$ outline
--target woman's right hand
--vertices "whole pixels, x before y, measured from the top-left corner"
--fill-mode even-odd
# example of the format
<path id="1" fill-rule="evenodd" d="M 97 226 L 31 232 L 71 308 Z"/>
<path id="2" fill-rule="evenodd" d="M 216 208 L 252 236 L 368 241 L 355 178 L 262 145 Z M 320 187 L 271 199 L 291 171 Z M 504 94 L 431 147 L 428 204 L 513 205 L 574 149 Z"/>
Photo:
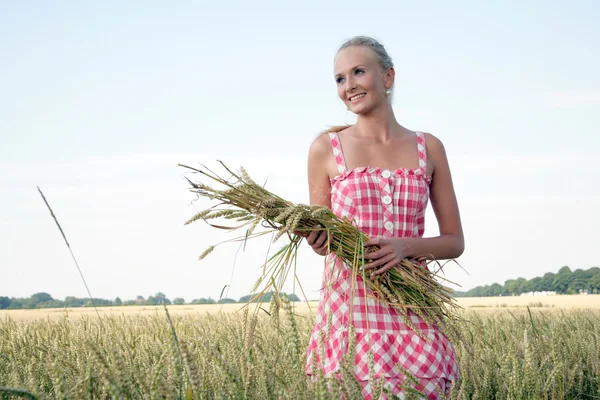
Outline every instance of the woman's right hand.
<path id="1" fill-rule="evenodd" d="M 329 251 L 328 247 L 329 247 L 327 239 L 328 239 L 328 234 L 326 230 L 314 229 L 308 235 L 304 232 L 293 232 L 306 238 L 307 243 L 309 244 L 315 253 L 322 256 L 326 256 Z"/>
<path id="2" fill-rule="evenodd" d="M 323 256 L 327 255 L 329 251 L 328 232 L 325 230 L 313 230 L 306 239 L 308 243 L 316 254 Z"/>

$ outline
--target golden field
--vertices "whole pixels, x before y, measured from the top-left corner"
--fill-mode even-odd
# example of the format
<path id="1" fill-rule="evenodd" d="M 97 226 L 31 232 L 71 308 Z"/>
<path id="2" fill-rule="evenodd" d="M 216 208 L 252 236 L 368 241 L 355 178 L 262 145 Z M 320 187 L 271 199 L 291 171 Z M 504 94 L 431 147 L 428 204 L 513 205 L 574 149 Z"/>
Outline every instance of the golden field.
<path id="1" fill-rule="evenodd" d="M 359 387 L 350 374 L 354 356 L 343 360 L 342 382 L 331 378 L 313 383 L 305 375 L 306 350 L 314 322 L 306 303 L 284 304 L 282 311 L 272 303 L 262 303 L 261 307 L 271 315 L 239 312 L 241 304 L 168 306 L 168 315 L 162 307 L 132 306 L 98 308 L 101 319 L 90 309 L 0 310 L 0 398 L 24 397 L 31 399 L 59 398 L 64 399 L 87 399 L 110 398 L 137 399 L 339 399 L 342 392 L 350 399 L 360 399 Z M 449 337 L 455 345 L 460 375 L 452 387 L 452 399 L 551 399 L 600 398 L 600 295 L 578 296 L 471 298 L 458 299 L 467 318 L 457 323 L 458 334 Z M 407 381 L 408 398 L 418 398 L 418 387 Z M 373 383 L 379 386 L 382 381 L 377 379 Z"/>
<path id="2" fill-rule="evenodd" d="M 556 295 L 535 297 L 523 296 L 501 297 L 466 297 L 457 299 L 458 304 L 466 310 L 493 310 L 519 308 L 524 309 L 528 306 L 532 308 L 555 309 L 568 309 L 589 308 L 600 309 L 600 295 Z M 80 308 L 17 310 L 0 310 L 0 320 L 10 319 L 14 321 L 49 320 L 57 320 L 66 316 L 73 318 L 84 316 L 97 316 L 96 312 L 93 308 L 84 307 Z M 198 315 L 215 314 L 220 312 L 229 313 L 242 312 L 245 305 L 241 304 L 213 304 L 191 305 L 171 305 L 167 307 L 171 315 Z M 122 306 L 118 307 L 98 307 L 98 311 L 101 316 L 143 316 L 164 315 L 164 308 L 160 306 Z M 293 304 L 295 312 L 301 314 L 305 314 L 316 311 L 317 301 L 310 302 L 297 302 Z M 251 311 L 255 305 L 251 304 Z"/>

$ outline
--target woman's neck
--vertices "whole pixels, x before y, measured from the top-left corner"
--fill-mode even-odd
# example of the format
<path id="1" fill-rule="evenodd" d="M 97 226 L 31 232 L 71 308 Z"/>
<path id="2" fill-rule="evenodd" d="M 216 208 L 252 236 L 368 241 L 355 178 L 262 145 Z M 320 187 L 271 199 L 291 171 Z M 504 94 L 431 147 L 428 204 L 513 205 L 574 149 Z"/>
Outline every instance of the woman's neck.
<path id="1" fill-rule="evenodd" d="M 355 129 L 357 136 L 371 139 L 379 142 L 384 143 L 395 137 L 402 136 L 407 132 L 407 129 L 403 127 L 398 123 L 390 104 L 385 107 L 381 107 L 372 111 L 371 113 L 364 115 L 360 115 L 355 125 Z"/>

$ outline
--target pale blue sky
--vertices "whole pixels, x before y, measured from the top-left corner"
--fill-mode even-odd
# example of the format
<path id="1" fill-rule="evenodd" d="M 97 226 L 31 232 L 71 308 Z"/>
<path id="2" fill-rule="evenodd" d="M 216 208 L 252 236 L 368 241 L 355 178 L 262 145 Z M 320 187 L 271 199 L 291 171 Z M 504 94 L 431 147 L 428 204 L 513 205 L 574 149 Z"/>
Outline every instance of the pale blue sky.
<path id="1" fill-rule="evenodd" d="M 472 1 L 442 2 L 274 2 L 66 2 L 17 1 L 0 3 L 0 186 L 0 295 L 25 296 L 43 290 L 59 298 L 86 294 L 68 253 L 34 186 L 41 185 L 65 229 L 94 296 L 131 298 L 163 291 L 170 297 L 217 297 L 225 284 L 231 283 L 230 298 L 247 294 L 267 246 L 258 242 L 239 257 L 231 279 L 234 246 L 223 247 L 202 263 L 195 258 L 218 237 L 209 226 L 181 226 L 193 212 L 178 163 L 226 161 L 230 166 L 244 165 L 258 181 L 269 177 L 269 188 L 295 202 L 307 202 L 306 153 L 315 135 L 330 125 L 354 121 L 337 97 L 332 70 L 335 50 L 347 38 L 361 33 L 381 39 L 396 64 L 395 109 L 399 122 L 410 129 L 429 131 L 446 144 L 463 218 L 467 247 L 459 261 L 470 275 L 448 265 L 448 275 L 466 288 L 522 276 L 528 278 L 567 266 L 586 269 L 599 264 L 595 249 L 600 221 L 597 159 L 600 155 L 600 52 L 599 3 L 591 1 L 487 2 Z M 322 268 L 319 258 L 303 250 L 300 261 L 302 281 L 311 298 L 317 298 Z M 426 236 L 436 235 L 435 218 L 429 209 Z"/>

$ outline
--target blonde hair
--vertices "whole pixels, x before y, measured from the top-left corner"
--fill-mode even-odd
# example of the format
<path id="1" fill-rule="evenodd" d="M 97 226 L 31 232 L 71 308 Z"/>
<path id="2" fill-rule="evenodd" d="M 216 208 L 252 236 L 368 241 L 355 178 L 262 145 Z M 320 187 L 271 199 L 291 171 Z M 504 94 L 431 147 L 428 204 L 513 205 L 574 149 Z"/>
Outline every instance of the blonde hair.
<path id="1" fill-rule="evenodd" d="M 350 39 L 349 39 L 342 44 L 338 50 L 336 54 L 342 50 L 349 47 L 354 46 L 364 46 L 369 48 L 373 50 L 377 57 L 377 60 L 382 69 L 386 70 L 394 66 L 391 58 L 387 52 L 385 48 L 380 42 L 373 38 L 366 36 L 356 36 Z"/>
<path id="2" fill-rule="evenodd" d="M 318 136 L 322 135 L 321 134 L 333 132 L 339 132 L 353 125 L 348 124 L 346 125 L 340 125 L 332 126 L 327 129 L 324 130 L 317 135 Z"/>

